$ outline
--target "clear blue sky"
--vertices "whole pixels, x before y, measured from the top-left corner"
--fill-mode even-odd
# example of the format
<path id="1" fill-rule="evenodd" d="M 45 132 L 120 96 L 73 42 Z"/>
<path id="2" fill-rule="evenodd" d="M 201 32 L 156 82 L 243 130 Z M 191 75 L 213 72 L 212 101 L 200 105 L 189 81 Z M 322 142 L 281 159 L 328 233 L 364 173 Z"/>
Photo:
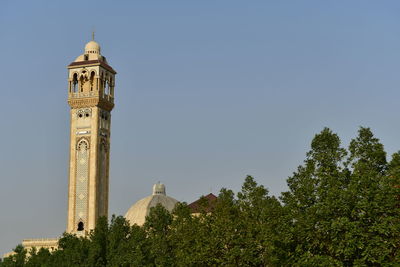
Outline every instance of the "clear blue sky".
<path id="1" fill-rule="evenodd" d="M 65 230 L 67 209 L 69 108 L 67 104 L 67 65 L 80 55 L 94 28 L 103 53 L 118 73 L 116 81 L 116 104 L 112 120 L 110 197 L 110 214 L 123 215 L 134 202 L 150 194 L 152 185 L 159 180 L 167 185 L 167 193 L 181 201 L 190 202 L 211 191 L 216 195 L 222 186 L 238 191 L 246 175 L 251 174 L 275 196 L 286 189 L 286 179 L 304 159 L 312 137 L 326 126 L 339 134 L 346 146 L 361 125 L 370 127 L 390 154 L 400 149 L 400 114 L 399 110 L 400 88 L 400 3 L 396 1 L 222 1 L 2 1 L 0 11 L 0 76 L 2 124 L 0 134 L 1 149 L 0 158 L 0 254 L 9 251 L 24 238 L 57 237 Z"/>

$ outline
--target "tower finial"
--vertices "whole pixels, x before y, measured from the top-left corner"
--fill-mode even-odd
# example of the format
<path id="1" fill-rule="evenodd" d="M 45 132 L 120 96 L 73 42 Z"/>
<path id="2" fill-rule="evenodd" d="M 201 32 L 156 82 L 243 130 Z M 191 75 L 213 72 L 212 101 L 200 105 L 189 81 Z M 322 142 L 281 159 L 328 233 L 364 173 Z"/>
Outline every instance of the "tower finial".
<path id="1" fill-rule="evenodd" d="M 94 41 L 95 33 L 94 29 L 92 32 L 92 41 Z"/>

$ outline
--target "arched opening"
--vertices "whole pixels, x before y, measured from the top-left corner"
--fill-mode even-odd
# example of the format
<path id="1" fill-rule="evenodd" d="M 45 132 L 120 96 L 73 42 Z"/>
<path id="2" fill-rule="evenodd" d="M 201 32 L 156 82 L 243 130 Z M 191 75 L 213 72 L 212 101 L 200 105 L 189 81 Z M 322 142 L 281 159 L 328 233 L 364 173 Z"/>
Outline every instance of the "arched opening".
<path id="1" fill-rule="evenodd" d="M 114 92 L 113 80 L 111 76 L 110 79 L 110 94 L 113 98 Z"/>
<path id="2" fill-rule="evenodd" d="M 77 150 L 79 151 L 83 150 L 87 151 L 85 150 L 89 149 L 89 144 L 85 139 L 81 139 L 78 144 L 77 146 Z M 81 113 L 80 115 L 82 115 Z"/>
<path id="3" fill-rule="evenodd" d="M 103 88 L 104 84 L 104 79 L 103 81 L 104 77 L 102 72 L 100 75 L 99 83 L 99 87 L 98 90 L 100 90 L 100 94 L 102 97 L 104 90 L 104 86 Z"/>
<path id="4" fill-rule="evenodd" d="M 77 92 L 78 88 L 77 89 L 78 81 L 77 74 L 76 72 L 73 76 L 72 87 L 72 92 L 75 93 Z"/>
<path id="5" fill-rule="evenodd" d="M 92 71 L 90 77 L 90 91 L 93 91 L 94 81 L 95 73 L 96 72 Z"/>
<path id="6" fill-rule="evenodd" d="M 106 78 L 105 83 L 105 95 L 109 95 L 110 91 L 110 84 L 108 80 Z"/>
<path id="7" fill-rule="evenodd" d="M 84 223 L 83 222 L 79 222 L 78 224 L 77 231 L 83 231 L 84 229 Z"/>
<path id="8" fill-rule="evenodd" d="M 80 78 L 80 92 L 83 92 L 84 79 L 83 74 Z"/>

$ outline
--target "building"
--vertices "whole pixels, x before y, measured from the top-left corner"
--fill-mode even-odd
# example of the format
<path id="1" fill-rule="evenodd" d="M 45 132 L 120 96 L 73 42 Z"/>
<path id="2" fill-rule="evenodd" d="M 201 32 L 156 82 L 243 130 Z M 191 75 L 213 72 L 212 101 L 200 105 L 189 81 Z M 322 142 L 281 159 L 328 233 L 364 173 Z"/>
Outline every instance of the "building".
<path id="1" fill-rule="evenodd" d="M 114 106 L 114 92 L 116 71 L 109 65 L 106 59 L 101 53 L 100 45 L 94 41 L 94 35 L 91 41 L 87 43 L 84 49 L 84 53 L 77 57 L 74 62 L 68 65 L 68 103 L 70 107 L 70 149 L 67 223 L 66 232 L 81 236 L 85 236 L 95 228 L 98 218 L 102 216 L 108 216 L 109 179 L 110 143 L 111 129 L 111 112 Z M 172 211 L 178 201 L 166 195 L 165 185 L 158 183 L 153 186 L 153 194 L 138 201 L 127 211 L 125 218 L 132 224 L 143 225 L 146 217 L 149 213 L 151 208 L 159 204 L 165 207 L 168 211 Z M 39 239 L 24 239 L 21 244 L 29 251 L 33 246 L 37 249 L 45 248 L 51 251 L 58 248 L 58 238 L 43 238 Z M 197 201 L 189 205 L 193 212 L 197 212 L 198 206 Z M 215 196 L 211 194 L 205 197 L 212 202 Z M 12 252 L 4 255 L 4 257 L 12 255 Z"/>
<path id="2" fill-rule="evenodd" d="M 109 164 L 111 113 L 114 106 L 114 90 L 116 73 L 101 53 L 100 45 L 93 40 L 86 44 L 84 53 L 68 66 L 68 103 L 71 107 L 70 112 L 70 152 L 69 175 L 67 232 L 84 235 L 94 228 L 99 217 L 108 215 L 109 173 Z"/>
<path id="3" fill-rule="evenodd" d="M 171 212 L 174 208 L 178 201 L 175 199 L 166 195 L 166 189 L 164 184 L 158 183 L 153 186 L 153 191 L 151 195 L 142 199 L 138 201 L 133 205 L 130 208 L 125 215 L 126 220 L 132 225 L 136 224 L 140 226 L 145 223 L 146 216 L 148 216 L 151 208 L 156 206 L 156 205 L 160 204 L 166 209 Z"/>
<path id="4" fill-rule="evenodd" d="M 69 173 L 68 203 L 67 224 L 66 232 L 75 234 L 79 236 L 84 236 L 94 229 L 98 218 L 102 216 L 108 216 L 109 174 L 109 160 L 111 125 L 111 112 L 114 106 L 114 91 L 116 71 L 109 65 L 105 57 L 101 55 L 100 45 L 94 41 L 94 34 L 92 40 L 85 45 L 84 53 L 76 58 L 74 62 L 68 65 L 68 103 L 70 107 L 70 150 Z M 49 239 L 26 239 L 22 241 L 22 245 L 29 250 L 34 247 L 38 249 L 43 248 L 53 250 L 58 247 L 58 237 Z"/>
<path id="5" fill-rule="evenodd" d="M 210 193 L 208 195 L 204 196 L 203 196 L 197 200 L 189 204 L 188 206 L 192 214 L 196 216 L 200 214 L 202 212 L 208 213 L 212 212 L 216 204 L 217 198 L 214 194 Z"/>

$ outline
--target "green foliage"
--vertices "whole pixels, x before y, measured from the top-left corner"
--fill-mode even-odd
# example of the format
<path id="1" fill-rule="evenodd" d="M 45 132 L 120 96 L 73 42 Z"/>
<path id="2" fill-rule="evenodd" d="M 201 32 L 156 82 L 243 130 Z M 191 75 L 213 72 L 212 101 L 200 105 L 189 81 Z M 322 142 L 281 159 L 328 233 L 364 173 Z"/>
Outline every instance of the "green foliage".
<path id="1" fill-rule="evenodd" d="M 148 252 L 152 265 L 157 266 L 173 266 L 174 258 L 173 249 L 171 245 L 170 238 L 170 226 L 173 219 L 171 214 L 162 206 L 159 204 L 155 207 L 151 208 L 149 216 L 147 217 L 144 225 L 144 229 L 147 234 L 147 240 L 151 249 Z"/>
<path id="2" fill-rule="evenodd" d="M 284 206 L 288 213 L 288 224 L 287 229 L 292 235 L 292 239 L 287 243 L 290 249 L 290 264 L 299 266 L 320 265 L 329 261 L 331 265 L 344 266 L 370 266 L 374 265 L 393 264 L 398 260 L 399 236 L 399 220 L 398 197 L 400 193 L 398 189 L 398 170 L 399 156 L 395 155 L 392 162 L 388 164 L 383 146 L 368 128 L 360 128 L 358 137 L 351 141 L 347 153 L 340 145 L 339 137 L 326 128 L 313 139 L 311 151 L 307 155 L 305 162 L 288 180 L 290 190 L 282 195 Z"/>
<path id="3" fill-rule="evenodd" d="M 179 203 L 171 214 L 160 205 L 152 208 L 143 226 L 130 226 L 123 217 L 112 217 L 109 224 L 105 218 L 100 218 L 96 227 L 86 239 L 65 233 L 59 242 L 59 249 L 51 253 L 44 249 L 30 251 L 30 257 L 22 246 L 16 246 L 14 254 L 0 262 L 0 267 L 33 266 L 81 266 L 85 267 L 100 266 L 124 267 L 133 266 L 399 266 L 400 224 L 400 152 L 394 154 L 388 162 L 383 146 L 368 128 L 360 128 L 357 137 L 351 141 L 347 149 L 342 146 L 339 136 L 326 128 L 314 137 L 304 162 L 287 181 L 289 190 L 281 195 L 280 200 L 268 194 L 268 190 L 255 182 L 251 176 L 246 177 L 241 190 L 235 195 L 231 190 L 222 189 L 210 212 L 209 202 L 203 199 L 199 214 L 194 217 L 186 203 Z"/>
<path id="4" fill-rule="evenodd" d="M 4 259 L 0 266 L 3 267 L 21 267 L 26 266 L 25 264 L 27 256 L 27 251 L 24 249 L 22 245 L 17 245 L 15 249 L 13 250 L 14 254 Z"/>

